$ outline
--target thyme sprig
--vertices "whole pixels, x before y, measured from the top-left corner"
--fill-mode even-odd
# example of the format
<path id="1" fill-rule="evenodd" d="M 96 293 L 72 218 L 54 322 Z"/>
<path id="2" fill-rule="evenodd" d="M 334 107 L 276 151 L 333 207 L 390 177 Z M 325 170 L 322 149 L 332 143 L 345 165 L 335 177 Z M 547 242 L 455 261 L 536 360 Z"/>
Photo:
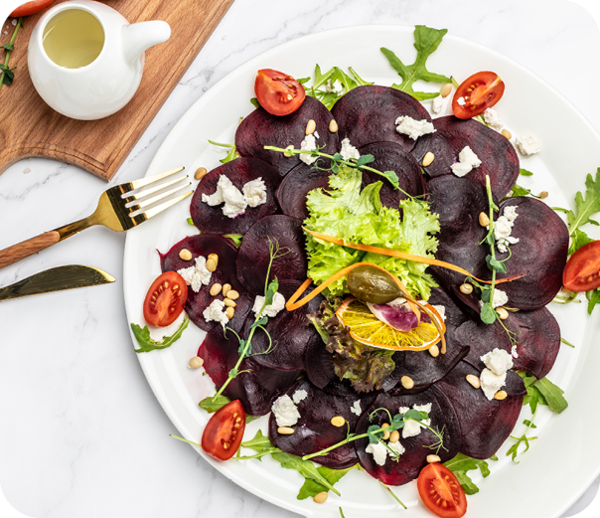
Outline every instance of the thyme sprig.
<path id="1" fill-rule="evenodd" d="M 6 55 L 4 63 L 0 63 L 0 71 L 2 71 L 0 78 L 0 90 L 4 84 L 11 85 L 14 79 L 14 74 L 13 70 L 17 67 L 9 68 L 9 60 L 11 52 L 14 50 L 14 44 L 19 28 L 24 27 L 23 19 L 24 18 L 20 17 L 17 22 L 13 34 L 9 43 L 2 46 L 0 48 L 4 49 Z"/>
<path id="2" fill-rule="evenodd" d="M 536 410 L 532 415 L 531 419 L 523 421 L 527 427 L 524 434 L 520 437 L 510 435 L 510 438 L 516 441 L 516 443 L 512 445 L 505 455 L 511 456 L 512 461 L 517 464 L 520 462 L 515 459 L 519 453 L 519 447 L 523 444 L 526 448 L 520 453 L 525 453 L 530 447 L 530 441 L 536 440 L 538 437 L 530 437 L 527 435 L 532 428 L 537 428 L 534 422 L 537 412 L 537 407 Z"/>

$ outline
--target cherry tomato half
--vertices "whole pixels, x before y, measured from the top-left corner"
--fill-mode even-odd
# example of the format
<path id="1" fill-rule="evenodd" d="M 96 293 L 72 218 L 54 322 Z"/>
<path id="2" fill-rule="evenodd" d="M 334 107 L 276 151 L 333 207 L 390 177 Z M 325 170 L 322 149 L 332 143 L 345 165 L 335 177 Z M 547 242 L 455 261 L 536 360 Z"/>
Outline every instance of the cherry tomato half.
<path id="1" fill-rule="evenodd" d="M 452 105 L 452 109 L 455 116 L 462 119 L 467 119 L 481 114 L 488 108 L 492 107 L 500 100 L 504 93 L 505 88 L 505 84 L 495 72 L 480 72 L 471 76 L 459 86 L 453 98 Z"/>
<path id="2" fill-rule="evenodd" d="M 162 327 L 167 326 L 174 322 L 181 313 L 187 299 L 188 288 L 183 278 L 177 273 L 172 271 L 168 271 L 159 276 L 153 283 L 147 293 L 143 306 L 144 318 L 149 324 Z"/>
<path id="3" fill-rule="evenodd" d="M 442 464 L 438 463 L 431 463 L 424 467 L 420 473 L 417 482 L 418 491 L 421 498 L 426 507 L 436 515 L 442 518 L 460 518 L 466 513 L 467 507 L 467 502 L 465 493 L 454 473 Z"/>
<path id="4" fill-rule="evenodd" d="M 569 259 L 566 264 L 563 274 L 563 284 L 566 289 L 575 292 L 585 292 L 600 287 L 600 241 L 594 241 L 579 248 Z"/>
<path id="5" fill-rule="evenodd" d="M 246 421 L 246 416 L 242 405 L 239 400 L 234 400 L 229 403 L 217 411 L 210 419 L 203 433 L 201 442 L 203 450 L 218 460 L 227 460 L 231 458 L 239 448 L 243 437 Z"/>
<path id="6" fill-rule="evenodd" d="M 31 15 L 37 13 L 42 10 L 51 5 L 55 0 L 34 0 L 23 4 L 12 12 L 10 16 L 14 18 Z"/>
<path id="7" fill-rule="evenodd" d="M 296 111 L 301 105 L 305 98 L 305 91 L 302 85 L 292 77 L 281 72 L 270 69 L 263 69 L 258 71 L 255 83 L 255 94 L 260 105 L 268 112 L 274 115 L 282 116 L 290 114 Z"/>

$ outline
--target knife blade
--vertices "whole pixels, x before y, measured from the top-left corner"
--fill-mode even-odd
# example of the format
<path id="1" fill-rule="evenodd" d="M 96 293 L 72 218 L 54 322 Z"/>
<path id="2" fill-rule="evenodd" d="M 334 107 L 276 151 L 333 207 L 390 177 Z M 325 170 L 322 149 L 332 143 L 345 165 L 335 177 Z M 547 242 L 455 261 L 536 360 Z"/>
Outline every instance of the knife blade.
<path id="1" fill-rule="evenodd" d="M 0 301 L 37 294 L 83 287 L 92 286 L 115 282 L 115 278 L 100 269 L 84 265 L 65 265 L 40 272 L 6 287 L 0 288 Z"/>

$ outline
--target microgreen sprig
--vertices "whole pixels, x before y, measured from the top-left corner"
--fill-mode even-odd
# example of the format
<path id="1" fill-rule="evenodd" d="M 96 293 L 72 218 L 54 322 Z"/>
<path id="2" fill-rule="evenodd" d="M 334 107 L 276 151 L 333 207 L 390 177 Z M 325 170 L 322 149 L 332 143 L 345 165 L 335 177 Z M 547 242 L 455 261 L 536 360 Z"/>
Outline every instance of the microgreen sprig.
<path id="1" fill-rule="evenodd" d="M 14 43 L 18 32 L 20 27 L 24 27 L 23 19 L 24 18 L 20 17 L 17 22 L 13 34 L 9 43 L 2 46 L 0 48 L 4 49 L 6 55 L 4 63 L 0 63 L 0 71 L 2 72 L 0 75 L 0 90 L 3 84 L 11 85 L 14 79 L 14 74 L 13 70 L 17 67 L 9 68 L 9 60 L 11 52 L 14 50 Z"/>

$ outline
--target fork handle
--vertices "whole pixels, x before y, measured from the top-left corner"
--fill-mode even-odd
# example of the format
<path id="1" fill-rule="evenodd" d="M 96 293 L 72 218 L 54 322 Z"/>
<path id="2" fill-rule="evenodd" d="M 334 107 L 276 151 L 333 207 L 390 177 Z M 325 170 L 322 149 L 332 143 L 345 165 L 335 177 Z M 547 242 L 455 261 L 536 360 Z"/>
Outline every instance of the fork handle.
<path id="1" fill-rule="evenodd" d="M 0 251 L 0 269 L 15 263 L 23 259 L 41 251 L 59 242 L 60 240 L 60 234 L 56 231 L 50 231 Z"/>

